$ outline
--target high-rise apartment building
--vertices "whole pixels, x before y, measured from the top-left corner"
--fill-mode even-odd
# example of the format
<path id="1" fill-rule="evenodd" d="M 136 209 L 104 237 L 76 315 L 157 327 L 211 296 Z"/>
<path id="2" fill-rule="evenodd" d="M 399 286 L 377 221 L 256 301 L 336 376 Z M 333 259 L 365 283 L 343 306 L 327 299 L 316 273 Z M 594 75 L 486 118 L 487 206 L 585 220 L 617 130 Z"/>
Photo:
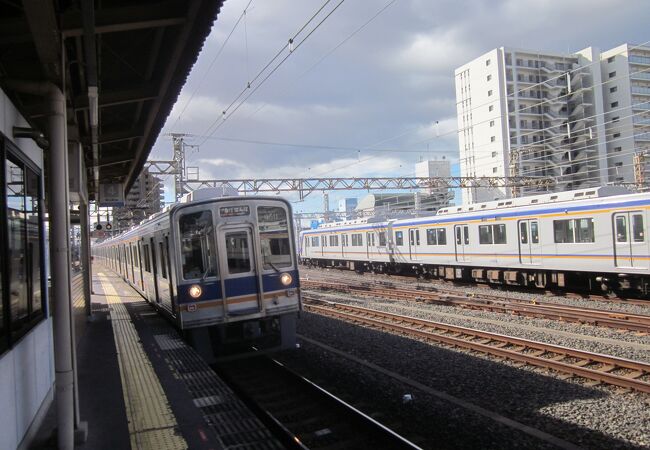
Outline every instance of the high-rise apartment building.
<path id="1" fill-rule="evenodd" d="M 475 186 L 463 189 L 463 202 L 470 203 L 543 192 L 548 190 L 559 191 L 616 183 L 633 183 L 641 177 L 650 175 L 643 167 L 643 143 L 647 141 L 647 135 L 639 131 L 649 123 L 643 112 L 650 110 L 640 97 L 650 98 L 650 48 L 625 45 L 601 54 L 597 49 L 588 48 L 574 54 L 546 53 L 502 47 L 493 50 L 458 68 L 455 72 L 461 175 L 478 178 Z M 553 184 L 516 188 L 491 188 L 480 177 L 505 177 L 520 176 L 543 177 L 553 180 Z M 641 71 L 644 64 L 647 71 Z"/>
<path id="2" fill-rule="evenodd" d="M 125 206 L 120 208 L 115 208 L 113 212 L 114 219 L 119 229 L 125 229 L 138 223 L 147 217 L 157 212 L 161 211 L 164 205 L 164 187 L 161 179 L 149 173 L 148 169 L 144 169 L 140 175 L 133 184 L 125 199 Z"/>
<path id="3" fill-rule="evenodd" d="M 646 190 L 650 184 L 650 48 L 625 44 L 602 53 L 601 60 L 601 68 L 603 79 L 608 81 L 602 88 L 606 118 L 607 151 L 609 164 L 607 168 L 609 180 L 622 181 L 633 181 L 639 189 Z"/>

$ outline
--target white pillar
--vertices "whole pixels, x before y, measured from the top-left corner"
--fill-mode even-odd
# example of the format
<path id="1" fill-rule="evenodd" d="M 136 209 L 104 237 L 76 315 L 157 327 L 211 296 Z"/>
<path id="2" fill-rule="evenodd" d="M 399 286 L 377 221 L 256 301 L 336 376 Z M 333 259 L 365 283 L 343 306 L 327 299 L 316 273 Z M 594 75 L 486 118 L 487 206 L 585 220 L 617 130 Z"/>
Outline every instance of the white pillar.
<path id="1" fill-rule="evenodd" d="M 68 186 L 67 170 L 68 156 L 66 137 L 66 112 L 65 97 L 59 89 L 53 86 L 49 91 L 48 98 L 50 107 L 49 126 L 50 147 L 48 156 L 49 164 L 50 192 L 49 203 L 52 292 L 52 308 L 56 381 L 57 440 L 59 450 L 74 450 L 74 427 L 75 419 L 74 396 L 74 370 L 73 372 L 71 302 L 69 273 Z"/>

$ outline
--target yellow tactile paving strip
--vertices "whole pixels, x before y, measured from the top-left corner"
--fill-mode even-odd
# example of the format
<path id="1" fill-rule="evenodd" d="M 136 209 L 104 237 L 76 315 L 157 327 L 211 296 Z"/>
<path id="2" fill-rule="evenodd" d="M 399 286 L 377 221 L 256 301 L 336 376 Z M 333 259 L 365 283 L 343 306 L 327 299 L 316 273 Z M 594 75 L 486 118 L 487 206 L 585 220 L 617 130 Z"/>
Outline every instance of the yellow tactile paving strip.
<path id="1" fill-rule="evenodd" d="M 188 449 L 187 443 L 177 432 L 177 423 L 169 405 L 167 398 L 139 338 L 138 334 L 125 306 L 107 277 L 101 272 L 97 274 L 111 311 L 111 320 L 117 352 L 124 399 L 132 449 L 145 450 Z"/>

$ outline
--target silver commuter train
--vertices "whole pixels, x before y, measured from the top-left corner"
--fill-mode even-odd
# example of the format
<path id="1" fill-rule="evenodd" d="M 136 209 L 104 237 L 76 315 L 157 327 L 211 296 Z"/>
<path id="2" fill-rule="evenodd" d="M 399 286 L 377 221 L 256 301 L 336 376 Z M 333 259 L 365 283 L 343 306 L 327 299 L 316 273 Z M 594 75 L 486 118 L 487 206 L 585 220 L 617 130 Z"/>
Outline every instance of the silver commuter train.
<path id="1" fill-rule="evenodd" d="M 301 261 L 307 265 L 345 267 L 359 271 L 406 272 L 455 280 L 464 280 L 546 288 L 563 288 L 568 286 L 609 291 L 631 290 L 647 296 L 650 285 L 650 241 L 648 237 L 649 225 L 650 193 L 630 194 L 626 189 L 618 187 L 595 188 L 511 199 L 441 209 L 435 216 L 391 220 L 363 219 L 322 225 L 317 229 L 301 232 Z"/>
<path id="2" fill-rule="evenodd" d="M 230 343 L 254 342 L 272 347 L 290 348 L 295 346 L 295 321 L 301 306 L 291 207 L 284 199 L 260 197 L 224 197 L 199 200 L 202 192 L 196 191 L 192 201 L 171 206 L 124 233 L 92 246 L 93 256 L 108 265 L 181 330 L 189 340 L 206 358 L 210 358 Z"/>

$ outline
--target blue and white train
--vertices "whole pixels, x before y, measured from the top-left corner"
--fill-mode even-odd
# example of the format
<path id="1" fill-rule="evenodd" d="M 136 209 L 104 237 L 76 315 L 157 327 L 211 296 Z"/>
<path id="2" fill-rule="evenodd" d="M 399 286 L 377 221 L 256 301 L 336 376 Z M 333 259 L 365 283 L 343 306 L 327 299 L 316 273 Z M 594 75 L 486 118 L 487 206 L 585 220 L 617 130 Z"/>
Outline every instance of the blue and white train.
<path id="1" fill-rule="evenodd" d="M 649 224 L 650 193 L 630 194 L 626 189 L 618 187 L 596 188 L 510 199 L 441 209 L 433 216 L 391 220 L 364 219 L 328 224 L 301 233 L 301 261 L 307 265 L 345 267 L 359 271 L 392 272 L 406 272 L 454 280 L 465 280 L 544 288 L 562 288 L 571 287 L 610 291 L 632 291 L 645 296 L 650 292 L 650 255 Z"/>
<path id="2" fill-rule="evenodd" d="M 150 303 L 171 320 L 207 358 L 229 343 L 255 342 L 273 347 L 290 348 L 295 346 L 295 325 L 297 314 L 301 307 L 291 207 L 289 203 L 281 199 L 260 197 L 232 197 L 216 198 L 209 191 L 195 191 L 189 201 L 171 206 L 124 233 L 92 246 L 94 259 L 103 262 L 117 272 Z"/>

